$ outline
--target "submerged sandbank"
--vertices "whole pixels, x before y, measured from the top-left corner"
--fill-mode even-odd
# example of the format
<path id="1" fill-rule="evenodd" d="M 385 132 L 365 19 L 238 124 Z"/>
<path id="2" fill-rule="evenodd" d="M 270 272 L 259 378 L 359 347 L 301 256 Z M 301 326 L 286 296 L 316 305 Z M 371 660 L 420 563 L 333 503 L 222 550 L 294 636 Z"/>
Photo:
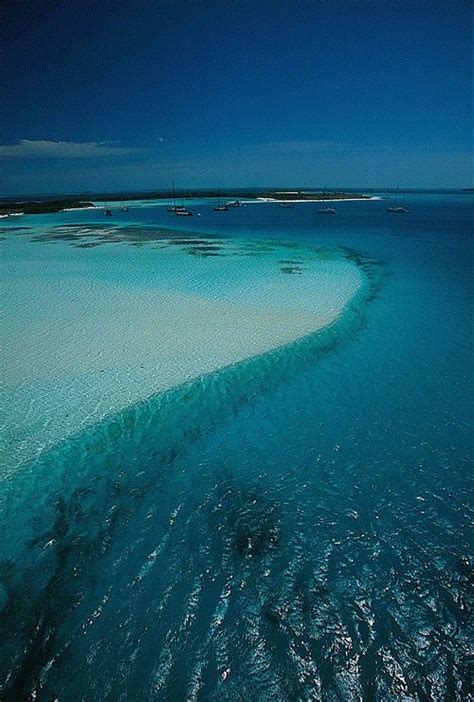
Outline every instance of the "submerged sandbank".
<path id="1" fill-rule="evenodd" d="M 262 244 L 227 244 L 201 241 L 201 252 L 210 256 L 195 255 L 188 243 L 160 248 L 136 248 L 119 242 L 81 251 L 65 241 L 34 243 L 27 238 L 18 238 L 5 243 L 5 282 L 3 293 L 5 351 L 4 356 L 5 399 L 4 471 L 9 471 L 60 440 L 126 406 L 201 375 L 292 342 L 333 322 L 359 290 L 363 278 L 358 267 L 340 252 Z"/>

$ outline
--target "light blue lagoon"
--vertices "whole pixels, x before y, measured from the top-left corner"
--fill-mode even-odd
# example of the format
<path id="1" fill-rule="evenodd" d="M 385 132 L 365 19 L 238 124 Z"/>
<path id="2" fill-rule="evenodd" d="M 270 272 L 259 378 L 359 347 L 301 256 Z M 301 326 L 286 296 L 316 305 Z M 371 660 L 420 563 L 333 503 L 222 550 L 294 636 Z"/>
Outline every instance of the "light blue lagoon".
<path id="1" fill-rule="evenodd" d="M 267 202 L 214 214 L 211 203 L 195 203 L 195 216 L 182 222 L 159 205 L 133 208 L 110 219 L 93 210 L 2 221 L 5 432 L 0 496 L 3 511 L 0 602 L 4 635 L 0 653 L 0 677 L 5 699 L 116 700 L 464 700 L 468 694 L 469 504 L 472 470 L 472 197 L 464 195 L 415 194 L 395 200 L 410 210 L 406 215 L 389 214 L 385 201 L 337 203 L 335 217 L 319 217 L 317 204 L 300 204 L 289 210 Z"/>

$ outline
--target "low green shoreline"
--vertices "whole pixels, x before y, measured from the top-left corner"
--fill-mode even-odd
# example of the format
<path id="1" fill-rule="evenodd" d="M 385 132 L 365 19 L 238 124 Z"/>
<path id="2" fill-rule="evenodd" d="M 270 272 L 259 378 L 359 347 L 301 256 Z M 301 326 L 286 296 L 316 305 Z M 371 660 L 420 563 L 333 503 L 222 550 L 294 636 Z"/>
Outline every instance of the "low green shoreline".
<path id="1" fill-rule="evenodd" d="M 0 204 L 0 216 L 16 215 L 23 214 L 43 214 L 54 213 L 69 209 L 82 209 L 95 207 L 94 202 L 86 202 L 82 200 L 74 200 L 66 199 L 64 200 L 40 201 L 28 201 L 30 202 L 14 201 L 4 202 Z"/>
<path id="2" fill-rule="evenodd" d="M 224 190 L 219 193 L 220 198 L 236 200 L 241 199 L 270 199 L 278 201 L 291 201 L 298 200 L 305 201 L 357 199 L 370 199 L 370 195 L 353 192 L 342 192 L 336 191 L 328 192 L 288 191 L 246 191 Z M 28 201 L 13 200 L 0 203 L 0 216 L 24 214 L 43 214 L 54 213 L 70 209 L 81 209 L 95 207 L 94 202 L 79 198 L 68 197 L 64 199 Z M 119 193 L 113 194 L 107 194 L 107 202 L 120 202 L 136 200 L 165 200 L 170 201 L 174 197 L 178 199 L 217 198 L 216 190 L 187 190 L 187 191 L 142 193 L 124 194 Z"/>

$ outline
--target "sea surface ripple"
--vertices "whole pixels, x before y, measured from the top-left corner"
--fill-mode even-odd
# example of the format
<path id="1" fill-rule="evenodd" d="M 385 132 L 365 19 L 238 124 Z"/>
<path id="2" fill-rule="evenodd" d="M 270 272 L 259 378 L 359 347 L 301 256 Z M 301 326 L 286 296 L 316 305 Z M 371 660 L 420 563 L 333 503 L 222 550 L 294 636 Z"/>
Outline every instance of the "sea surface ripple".
<path id="1" fill-rule="evenodd" d="M 0 573 L 3 642 L 0 651 L 0 669 L 4 700 L 378 700 L 469 700 L 471 565 L 472 422 L 470 360 L 472 350 L 469 296 L 471 246 L 466 217 L 453 215 L 449 202 L 413 200 L 409 222 L 385 225 L 384 213 L 358 212 L 358 203 L 347 203 L 351 217 L 319 236 L 345 244 L 368 275 L 370 285 L 334 326 L 296 343 L 208 375 L 133 406 L 57 446 L 1 487 L 7 527 Z M 256 224 L 262 230 L 270 224 L 264 219 Z"/>

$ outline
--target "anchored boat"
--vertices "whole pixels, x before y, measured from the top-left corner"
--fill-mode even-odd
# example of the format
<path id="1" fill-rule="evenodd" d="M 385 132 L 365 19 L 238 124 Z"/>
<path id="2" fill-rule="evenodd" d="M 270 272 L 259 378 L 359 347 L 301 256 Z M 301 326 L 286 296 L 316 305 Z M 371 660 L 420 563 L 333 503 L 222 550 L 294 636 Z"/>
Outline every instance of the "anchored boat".
<path id="1" fill-rule="evenodd" d="M 227 204 L 221 205 L 220 202 L 220 194 L 218 191 L 217 198 L 217 206 L 213 208 L 213 210 L 219 212 L 226 211 L 228 210 L 228 206 Z"/>

